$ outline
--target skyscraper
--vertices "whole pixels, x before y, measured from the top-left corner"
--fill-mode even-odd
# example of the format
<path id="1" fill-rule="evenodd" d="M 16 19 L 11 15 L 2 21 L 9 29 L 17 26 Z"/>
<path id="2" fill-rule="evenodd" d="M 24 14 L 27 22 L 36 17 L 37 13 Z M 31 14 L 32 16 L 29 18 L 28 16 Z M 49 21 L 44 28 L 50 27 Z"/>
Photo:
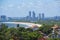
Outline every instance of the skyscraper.
<path id="1" fill-rule="evenodd" d="M 34 19 L 35 17 L 35 12 L 33 10 L 33 15 L 32 15 Z"/>
<path id="2" fill-rule="evenodd" d="M 29 20 L 30 22 L 31 18 L 31 11 L 29 11 L 28 21 Z"/>
<path id="3" fill-rule="evenodd" d="M 39 20 L 41 20 L 41 14 L 39 14 L 38 19 Z"/>
<path id="4" fill-rule="evenodd" d="M 35 12 L 33 10 L 32 14 L 33 12 L 32 16 L 32 20 L 35 21 L 36 19 Z"/>
<path id="5" fill-rule="evenodd" d="M 31 11 L 29 11 L 29 17 L 31 17 Z"/>
<path id="6" fill-rule="evenodd" d="M 44 20 L 44 13 L 42 13 L 42 20 Z"/>
<path id="7" fill-rule="evenodd" d="M 7 20 L 5 15 L 2 15 L 1 17 L 1 21 L 5 22 Z"/>

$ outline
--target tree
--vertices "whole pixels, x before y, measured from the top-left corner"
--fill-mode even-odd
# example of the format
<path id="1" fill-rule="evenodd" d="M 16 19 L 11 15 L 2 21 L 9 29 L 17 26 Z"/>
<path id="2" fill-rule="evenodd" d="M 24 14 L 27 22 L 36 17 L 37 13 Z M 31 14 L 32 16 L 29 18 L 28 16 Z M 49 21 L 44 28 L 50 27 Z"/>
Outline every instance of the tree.
<path id="1" fill-rule="evenodd" d="M 31 32 L 33 32 L 33 29 L 31 28 L 27 28 L 26 31 Z"/>
<path id="2" fill-rule="evenodd" d="M 51 25 L 43 24 L 42 27 L 41 26 L 38 30 L 43 32 L 44 33 L 48 35 L 49 34 L 52 32 L 52 28 L 50 28 L 54 25 Z"/>
<path id="3" fill-rule="evenodd" d="M 21 32 L 23 32 L 27 30 L 23 27 L 20 27 L 17 29 Z"/>
<path id="4" fill-rule="evenodd" d="M 8 28 L 5 24 L 1 24 L 0 31 L 0 40 L 8 40 L 9 39 L 6 35 L 6 33 Z"/>
<path id="5" fill-rule="evenodd" d="M 17 24 L 17 27 L 19 27 L 19 24 Z"/>

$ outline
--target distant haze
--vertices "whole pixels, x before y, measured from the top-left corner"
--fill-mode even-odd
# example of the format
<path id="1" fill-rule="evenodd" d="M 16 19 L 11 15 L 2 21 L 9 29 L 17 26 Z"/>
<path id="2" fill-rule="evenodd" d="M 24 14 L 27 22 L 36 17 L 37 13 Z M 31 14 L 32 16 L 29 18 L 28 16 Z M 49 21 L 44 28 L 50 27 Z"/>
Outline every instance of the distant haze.
<path id="1" fill-rule="evenodd" d="M 29 13 L 27 12 L 31 11 L 35 11 L 36 15 L 36 16 L 40 13 L 44 13 L 46 17 L 56 16 L 60 16 L 60 0 L 0 0 L 0 15 L 5 15 L 11 17 L 23 17 L 28 15 Z"/>

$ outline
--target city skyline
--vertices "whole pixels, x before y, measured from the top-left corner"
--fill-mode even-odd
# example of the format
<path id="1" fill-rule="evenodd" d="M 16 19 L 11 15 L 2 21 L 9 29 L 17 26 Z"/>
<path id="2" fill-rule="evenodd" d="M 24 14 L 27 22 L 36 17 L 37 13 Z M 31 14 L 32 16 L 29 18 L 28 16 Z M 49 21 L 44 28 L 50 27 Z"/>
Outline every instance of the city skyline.
<path id="1" fill-rule="evenodd" d="M 29 1 L 27 0 L 0 0 L 0 15 L 5 15 L 9 17 L 24 17 L 30 14 L 27 12 L 31 11 L 35 11 L 36 16 L 37 16 L 41 13 L 44 13 L 45 15 L 45 17 L 51 17 L 56 16 L 60 16 L 60 10 L 59 12 L 60 8 L 60 1 L 58 0 L 59 1 L 55 0 L 32 0 L 34 1 L 30 0 Z"/>

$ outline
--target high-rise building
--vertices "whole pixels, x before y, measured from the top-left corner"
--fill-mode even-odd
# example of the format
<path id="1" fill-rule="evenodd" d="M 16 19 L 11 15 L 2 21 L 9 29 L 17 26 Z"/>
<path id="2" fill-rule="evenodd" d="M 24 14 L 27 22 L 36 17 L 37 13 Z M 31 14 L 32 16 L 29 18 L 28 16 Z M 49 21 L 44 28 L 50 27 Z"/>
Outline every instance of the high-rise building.
<path id="1" fill-rule="evenodd" d="M 5 22 L 7 20 L 5 15 L 2 15 L 1 17 L 1 21 Z"/>
<path id="2" fill-rule="evenodd" d="M 29 17 L 31 17 L 31 11 L 29 11 Z"/>
<path id="3" fill-rule="evenodd" d="M 33 13 L 32 17 L 35 18 L 35 12 L 33 10 Z"/>
<path id="4" fill-rule="evenodd" d="M 30 21 L 31 19 L 31 11 L 29 11 L 28 19 L 26 19 Z"/>
<path id="5" fill-rule="evenodd" d="M 32 20 L 35 21 L 36 20 L 36 16 L 34 10 L 32 13 Z"/>
<path id="6" fill-rule="evenodd" d="M 41 20 L 41 14 L 39 14 L 38 19 L 39 20 Z"/>
<path id="7" fill-rule="evenodd" d="M 42 20 L 44 20 L 44 13 L 42 13 Z"/>

